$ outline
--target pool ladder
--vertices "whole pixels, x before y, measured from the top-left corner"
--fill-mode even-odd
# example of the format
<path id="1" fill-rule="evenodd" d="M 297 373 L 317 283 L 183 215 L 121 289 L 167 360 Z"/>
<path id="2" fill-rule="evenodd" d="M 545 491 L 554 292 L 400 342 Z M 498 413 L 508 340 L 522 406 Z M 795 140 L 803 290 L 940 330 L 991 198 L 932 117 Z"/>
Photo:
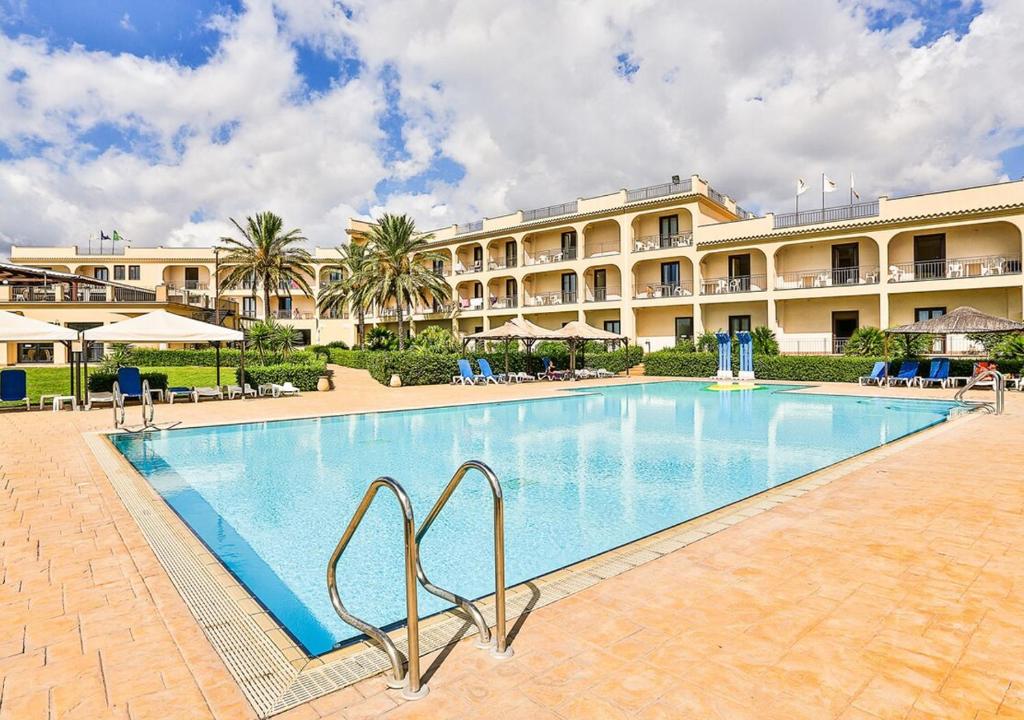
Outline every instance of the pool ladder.
<path id="1" fill-rule="evenodd" d="M 370 484 L 332 555 L 327 566 L 327 585 L 332 605 L 341 619 L 375 640 L 386 651 L 392 667 L 392 677 L 387 680 L 390 687 L 403 690 L 403 697 L 410 700 L 422 698 L 428 693 L 428 686 L 420 684 L 417 582 L 429 592 L 459 606 L 472 620 L 478 631 L 477 647 L 490 649 L 493 656 L 501 658 L 512 657 L 513 651 L 507 644 L 505 596 L 504 537 L 504 504 L 500 483 L 492 470 L 483 462 L 472 460 L 463 463 L 454 474 L 417 532 L 411 502 L 403 487 L 391 477 L 381 476 Z M 402 513 L 407 624 L 406 628 L 407 644 L 406 662 L 392 639 L 383 630 L 351 614 L 342 603 L 337 584 L 337 566 L 351 539 L 377 494 L 381 488 L 387 488 L 396 496 Z M 490 487 L 493 503 L 494 562 L 495 572 L 495 633 L 493 638 L 482 614 L 473 602 L 431 582 L 423 569 L 420 556 L 420 546 L 424 537 L 463 479 L 473 469 L 482 474 Z"/>
<path id="2" fill-rule="evenodd" d="M 954 398 L 962 407 L 982 410 L 995 414 L 1002 414 L 1004 410 L 1005 378 L 1002 373 L 992 368 L 987 368 L 970 379 L 967 384 L 956 392 Z M 964 399 L 965 394 L 984 381 L 990 381 L 995 394 L 994 402 Z"/>

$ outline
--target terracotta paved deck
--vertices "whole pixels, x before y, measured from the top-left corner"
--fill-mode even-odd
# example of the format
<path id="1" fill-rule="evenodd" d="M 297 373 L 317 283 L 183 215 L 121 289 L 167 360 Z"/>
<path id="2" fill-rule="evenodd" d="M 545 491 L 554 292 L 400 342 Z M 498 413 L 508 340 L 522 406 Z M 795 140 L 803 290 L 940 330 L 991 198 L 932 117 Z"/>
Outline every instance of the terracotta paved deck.
<path id="1" fill-rule="evenodd" d="M 934 430 L 901 446 L 896 453 L 763 514 L 530 614 L 517 630 L 514 659 L 496 662 L 464 641 L 442 659 L 425 658 L 432 694 L 423 701 L 405 704 L 376 677 L 281 715 L 288 718 L 478 718 L 518 716 L 532 718 L 1024 718 L 1024 394 L 1012 393 L 1004 417 L 980 417 Z M 251 711 L 84 444 L 80 432 L 111 427 L 110 411 L 86 413 L 0 413 L 0 718 L 249 718 Z M 158 420 L 178 418 L 195 423 L 411 406 L 556 393 L 558 384 L 504 388 L 380 388 L 357 372 L 341 371 L 336 392 L 288 399 L 158 408 Z"/>

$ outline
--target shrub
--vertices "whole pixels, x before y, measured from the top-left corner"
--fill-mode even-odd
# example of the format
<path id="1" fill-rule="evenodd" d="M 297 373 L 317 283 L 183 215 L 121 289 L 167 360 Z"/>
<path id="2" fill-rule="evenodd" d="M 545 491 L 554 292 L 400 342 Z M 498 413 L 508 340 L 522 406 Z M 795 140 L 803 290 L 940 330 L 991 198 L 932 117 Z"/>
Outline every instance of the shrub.
<path id="1" fill-rule="evenodd" d="M 594 352 L 596 353 L 587 352 L 584 359 L 586 367 L 598 369 L 602 368 L 611 372 L 620 373 L 625 371 L 627 367 L 634 367 L 644 360 L 643 348 L 631 345 L 628 349 L 622 348 L 612 351 Z"/>
<path id="2" fill-rule="evenodd" d="M 349 349 L 349 346 L 343 341 L 338 340 L 327 343 L 326 347 L 333 349 L 343 349 L 341 350 Z"/>
<path id="3" fill-rule="evenodd" d="M 717 353 L 718 343 L 716 335 L 714 332 L 705 330 L 698 338 L 696 345 L 698 353 Z"/>
<path id="4" fill-rule="evenodd" d="M 436 325 L 426 327 L 412 339 L 412 348 L 420 352 L 429 352 L 443 354 L 452 354 L 460 351 L 460 344 L 451 331 L 445 328 Z"/>
<path id="5" fill-rule="evenodd" d="M 644 360 L 644 366 L 645 376 L 710 377 L 717 371 L 717 354 L 710 352 L 680 352 L 675 350 L 668 349 L 649 353 Z"/>
<path id="6" fill-rule="evenodd" d="M 117 375 L 116 371 L 112 373 L 100 371 L 90 373 L 88 381 L 88 390 L 91 392 L 111 392 L 115 381 L 117 380 Z M 167 389 L 168 377 L 165 373 L 141 373 L 142 380 L 148 382 L 151 389 Z"/>
<path id="7" fill-rule="evenodd" d="M 890 357 L 899 358 L 918 358 L 929 351 L 932 347 L 933 335 L 911 334 L 900 334 L 898 333 L 889 335 L 889 341 L 888 345 Z"/>
<path id="8" fill-rule="evenodd" d="M 692 339 L 687 337 L 681 337 L 677 339 L 674 349 L 675 351 L 680 352 L 692 353 L 697 351 L 696 345 Z"/>
<path id="9" fill-rule="evenodd" d="M 271 365 L 246 365 L 245 370 L 246 382 L 255 388 L 259 385 L 271 383 L 282 384 L 290 382 L 301 390 L 306 391 L 315 391 L 320 377 L 324 374 L 326 369 L 323 364 L 315 363 L 280 363 Z M 236 381 L 241 383 L 240 373 L 242 369 L 238 368 L 235 373 Z"/>
<path id="10" fill-rule="evenodd" d="M 396 350 L 398 346 L 398 340 L 395 333 L 386 328 L 379 326 L 374 326 L 365 333 L 364 344 L 366 348 L 372 351 L 387 351 Z"/>
<path id="11" fill-rule="evenodd" d="M 998 360 L 1024 360 L 1024 334 L 1010 335 L 1003 337 L 994 345 L 991 355 Z"/>
<path id="12" fill-rule="evenodd" d="M 834 382 L 856 382 L 860 376 L 868 375 L 878 358 L 814 356 L 753 355 L 755 375 L 760 379 L 768 380 Z M 713 376 L 717 370 L 717 355 L 713 353 L 683 353 L 673 350 L 661 350 L 645 357 L 645 374 L 652 376 L 669 376 L 705 378 Z"/>
<path id="13" fill-rule="evenodd" d="M 779 345 L 776 339 L 775 334 L 768 326 L 757 326 L 751 332 L 752 350 L 754 354 L 775 355 L 779 355 Z"/>
<path id="14" fill-rule="evenodd" d="M 216 349 L 211 347 L 200 349 L 163 350 L 152 348 L 137 348 L 132 348 L 130 355 L 131 359 L 130 364 L 141 367 L 177 367 L 181 366 L 212 367 L 216 365 Z M 237 367 L 239 363 L 240 351 L 233 348 L 222 348 L 220 353 L 221 367 Z M 316 354 L 308 349 L 288 353 L 287 362 L 297 363 L 316 362 Z M 271 365 L 286 361 L 282 353 L 267 353 L 266 359 Z M 246 355 L 247 364 L 257 360 L 257 355 L 247 348 Z"/>
<path id="15" fill-rule="evenodd" d="M 862 356 L 881 357 L 884 352 L 884 335 L 879 328 L 871 326 L 863 326 L 854 330 L 847 342 L 844 353 L 850 356 Z"/>

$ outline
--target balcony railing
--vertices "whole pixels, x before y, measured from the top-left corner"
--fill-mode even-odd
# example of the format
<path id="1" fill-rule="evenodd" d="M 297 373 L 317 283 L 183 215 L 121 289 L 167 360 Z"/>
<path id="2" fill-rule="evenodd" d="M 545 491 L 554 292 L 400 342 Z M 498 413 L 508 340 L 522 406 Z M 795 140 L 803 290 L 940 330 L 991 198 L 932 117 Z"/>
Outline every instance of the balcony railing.
<path id="1" fill-rule="evenodd" d="M 524 265 L 529 266 L 555 263 L 559 262 L 575 260 L 577 257 L 577 248 L 569 248 L 564 250 L 557 250 L 540 251 L 534 256 L 527 255 Z"/>
<path id="2" fill-rule="evenodd" d="M 599 302 L 616 301 L 622 299 L 621 288 L 614 284 L 613 286 L 587 287 L 584 302 Z"/>
<path id="3" fill-rule="evenodd" d="M 541 293 L 533 295 L 527 299 L 526 305 L 531 307 L 573 304 L 577 302 L 577 292 L 556 292 Z"/>
<path id="4" fill-rule="evenodd" d="M 56 302 L 56 288 L 52 286 L 45 287 L 37 286 L 18 287 L 14 286 L 11 290 L 10 300 L 14 302 Z"/>
<path id="5" fill-rule="evenodd" d="M 78 286 L 75 298 L 75 302 L 107 302 L 107 292 L 106 287 L 100 287 Z"/>
<path id="6" fill-rule="evenodd" d="M 627 202 L 635 202 L 663 197 L 676 194 L 687 193 L 692 192 L 692 180 L 689 178 L 678 183 L 667 183 L 645 187 L 627 191 Z"/>
<path id="7" fill-rule="evenodd" d="M 272 312 L 272 316 L 278 319 L 309 320 L 314 318 L 314 313 L 307 311 L 301 311 L 296 309 L 286 310 L 279 309 Z"/>
<path id="8" fill-rule="evenodd" d="M 350 317 L 348 310 L 344 309 L 331 309 L 322 311 L 321 315 L 321 319 L 331 320 L 346 319 Z"/>
<path id="9" fill-rule="evenodd" d="M 1001 255 L 954 258 L 917 262 L 895 263 L 888 267 L 888 278 L 890 282 L 906 282 L 927 280 L 972 278 L 1016 274 L 1021 274 L 1021 260 L 1020 256 Z"/>
<path id="10" fill-rule="evenodd" d="M 587 241 L 585 244 L 585 256 L 588 258 L 602 257 L 615 255 L 620 253 L 620 243 L 616 239 L 615 241 L 593 242 Z"/>
<path id="11" fill-rule="evenodd" d="M 879 267 L 856 266 L 852 267 L 790 271 L 779 274 L 776 278 L 776 289 L 781 290 L 829 287 L 866 284 L 877 284 L 879 280 Z"/>
<path id="12" fill-rule="evenodd" d="M 495 297 L 491 298 L 489 305 L 491 309 L 503 309 L 516 308 L 518 305 L 518 300 L 517 295 L 509 295 L 502 297 Z"/>
<path id="13" fill-rule="evenodd" d="M 693 244 L 693 236 L 692 232 L 684 232 L 670 235 L 653 235 L 641 236 L 634 241 L 634 252 L 646 252 L 670 248 L 680 248 L 691 247 Z"/>
<path id="14" fill-rule="evenodd" d="M 465 234 L 482 231 L 483 227 L 483 220 L 476 221 L 457 224 L 456 231 L 457 235 Z"/>
<path id="15" fill-rule="evenodd" d="M 458 303 L 459 309 L 463 311 L 476 311 L 484 309 L 484 297 L 474 297 L 472 298 L 459 298 Z"/>
<path id="16" fill-rule="evenodd" d="M 475 261 L 464 265 L 460 262 L 456 263 L 454 270 L 455 275 L 461 275 L 479 272 L 482 270 L 482 261 Z"/>
<path id="17" fill-rule="evenodd" d="M 879 201 L 873 201 L 856 204 L 815 210 L 801 211 L 797 213 L 788 213 L 775 215 L 773 219 L 773 228 L 777 229 L 822 223 L 835 222 L 879 216 Z"/>
<path id="18" fill-rule="evenodd" d="M 191 291 L 206 291 L 210 289 L 209 283 L 201 283 L 197 281 L 186 281 L 182 284 L 172 283 L 168 283 L 167 286 L 168 290 L 174 291 L 183 289 Z"/>
<path id="19" fill-rule="evenodd" d="M 752 219 L 757 217 L 756 214 L 737 205 L 735 213 L 742 220 Z"/>
<path id="20" fill-rule="evenodd" d="M 634 288 L 634 299 L 671 298 L 687 297 L 692 296 L 692 289 L 688 283 L 680 282 L 676 283 L 639 283 Z"/>
<path id="21" fill-rule="evenodd" d="M 114 302 L 145 303 L 156 301 L 156 292 L 141 289 L 118 287 L 113 287 L 113 296 Z"/>
<path id="22" fill-rule="evenodd" d="M 447 303 L 435 303 L 431 306 L 421 306 L 417 308 L 416 313 L 425 316 L 450 315 L 455 312 L 458 307 L 458 303 L 452 302 Z"/>
<path id="23" fill-rule="evenodd" d="M 578 201 L 572 201 L 570 202 L 528 210 L 523 212 L 523 222 L 528 222 L 547 218 L 576 213 L 578 206 Z"/>
<path id="24" fill-rule="evenodd" d="M 715 295 L 722 294 L 765 291 L 766 287 L 767 276 L 763 274 L 754 275 L 723 277 L 703 279 L 701 287 L 701 295 Z"/>
<path id="25" fill-rule="evenodd" d="M 499 257 L 488 260 L 488 270 L 492 271 L 517 267 L 517 258 Z"/>

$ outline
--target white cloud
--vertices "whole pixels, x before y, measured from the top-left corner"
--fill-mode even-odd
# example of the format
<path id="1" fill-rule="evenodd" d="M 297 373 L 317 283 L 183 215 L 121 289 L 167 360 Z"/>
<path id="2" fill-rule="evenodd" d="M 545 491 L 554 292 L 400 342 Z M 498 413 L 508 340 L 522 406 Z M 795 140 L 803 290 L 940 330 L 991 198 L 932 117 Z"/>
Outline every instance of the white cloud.
<path id="1" fill-rule="evenodd" d="M 124 30 L 130 32 L 134 32 L 137 30 L 131 20 L 129 13 L 125 12 L 118 25 Z"/>
<path id="2" fill-rule="evenodd" d="M 39 244 L 79 242 L 100 227 L 117 228 L 139 245 L 208 243 L 227 230 L 226 218 L 271 208 L 321 246 L 341 241 L 346 218 L 363 208 L 407 210 L 427 228 L 664 180 L 673 173 L 699 173 L 740 202 L 770 210 L 790 207 L 793 177 L 856 172 L 861 195 L 936 189 L 999 180 L 998 152 L 1019 142 L 1024 121 L 1024 55 L 1020 51 L 1024 4 L 1010 0 L 990 0 L 961 41 L 947 35 L 928 47 L 913 47 L 921 25 L 909 22 L 885 33 L 867 30 L 867 13 L 879 0 L 827 2 L 722 0 L 711 13 L 706 3 L 660 0 L 566 2 L 475 0 L 355 0 L 351 19 L 333 0 L 253 0 L 244 13 L 210 20 L 225 36 L 210 63 L 194 69 L 152 59 L 52 47 L 41 40 L 0 38 L 0 105 L 0 142 L 17 151 L 25 143 L 42 148 L 36 157 L 0 162 L 0 255 L 10 242 Z M 357 51 L 367 66 L 363 76 L 299 102 L 304 84 L 295 67 L 294 41 L 342 58 Z M 99 157 L 75 145 L 79 131 L 104 123 L 132 129 L 149 141 L 130 153 L 111 148 Z M 465 175 L 458 183 L 425 182 L 425 193 L 402 190 L 381 199 L 373 190 L 381 180 L 408 181 L 428 169 L 440 154 L 464 165 Z M 378 124 L 387 106 L 386 66 L 398 76 L 405 155 L 392 158 Z M 639 68 L 627 80 L 616 73 L 620 52 Z M 233 128 L 227 143 L 214 137 L 225 126 Z"/>

